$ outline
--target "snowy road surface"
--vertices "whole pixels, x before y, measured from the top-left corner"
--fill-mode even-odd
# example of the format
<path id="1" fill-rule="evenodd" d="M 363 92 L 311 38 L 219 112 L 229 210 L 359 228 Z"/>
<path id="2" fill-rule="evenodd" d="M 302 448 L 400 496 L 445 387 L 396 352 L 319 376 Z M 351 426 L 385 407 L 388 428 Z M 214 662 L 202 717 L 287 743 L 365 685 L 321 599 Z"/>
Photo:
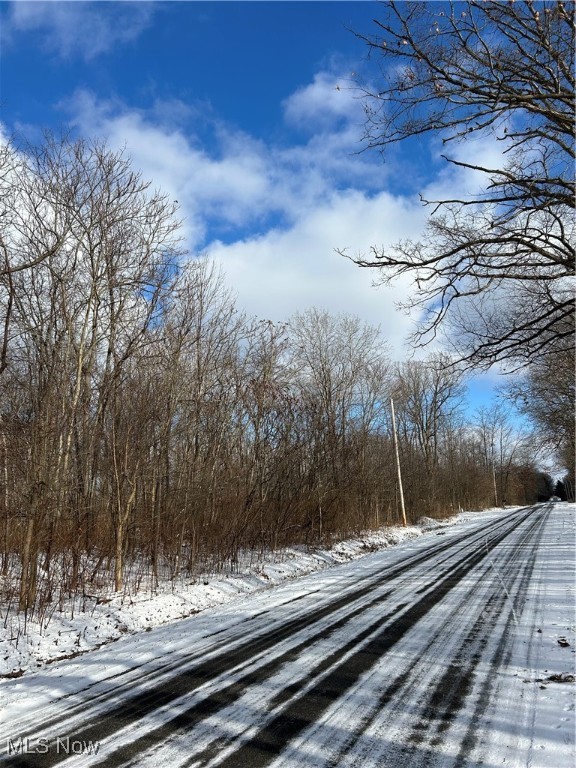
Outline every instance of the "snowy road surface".
<path id="1" fill-rule="evenodd" d="M 0 766 L 51 766 L 221 766 L 225 768 L 375 766 L 386 768 L 456 766 L 571 768 L 574 763 L 574 593 L 574 505 L 544 504 L 498 514 L 486 514 L 348 564 L 305 577 L 190 619 L 121 640 L 96 651 L 0 684 Z"/>

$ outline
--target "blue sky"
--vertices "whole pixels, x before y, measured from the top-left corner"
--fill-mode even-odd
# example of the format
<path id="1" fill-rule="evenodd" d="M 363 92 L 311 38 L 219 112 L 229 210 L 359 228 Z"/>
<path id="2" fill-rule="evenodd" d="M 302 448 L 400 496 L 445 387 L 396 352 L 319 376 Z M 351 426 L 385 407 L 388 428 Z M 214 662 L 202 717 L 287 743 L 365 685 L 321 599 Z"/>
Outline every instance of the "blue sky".
<path id="1" fill-rule="evenodd" d="M 426 217 L 417 193 L 434 196 L 474 187 L 479 181 L 468 173 L 441 164 L 438 139 L 425 139 L 391 151 L 384 162 L 376 152 L 362 152 L 363 112 L 355 82 L 375 77 L 366 60 L 366 47 L 351 32 L 370 33 L 381 10 L 376 2 L 18 2 L 1 2 L 0 119 L 4 133 L 38 139 L 43 128 L 70 129 L 77 135 L 105 137 L 113 148 L 123 147 L 144 176 L 179 201 L 190 256 L 206 254 L 220 264 L 241 308 L 251 314 L 280 321 L 311 306 L 354 314 L 381 328 L 396 360 L 410 354 L 404 342 L 412 321 L 394 307 L 411 289 L 406 278 L 391 288 L 373 288 L 374 272 L 360 269 L 336 254 L 335 248 L 347 248 L 353 254 L 421 233 Z M 491 395 L 490 376 L 474 383 L 474 401 L 485 402 Z M 457 151 L 490 156 L 496 147 L 482 139 Z"/>

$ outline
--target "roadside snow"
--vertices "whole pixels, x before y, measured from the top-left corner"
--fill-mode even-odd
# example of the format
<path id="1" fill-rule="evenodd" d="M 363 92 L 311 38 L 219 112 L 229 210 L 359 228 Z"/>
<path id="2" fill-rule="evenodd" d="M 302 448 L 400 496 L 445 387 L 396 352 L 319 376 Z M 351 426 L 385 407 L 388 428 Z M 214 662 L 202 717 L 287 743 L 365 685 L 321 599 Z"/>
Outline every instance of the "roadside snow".
<path id="1" fill-rule="evenodd" d="M 356 538 L 336 543 L 330 548 L 311 548 L 296 546 L 254 557 L 253 553 L 247 553 L 243 561 L 234 564 L 234 568 L 215 575 L 197 575 L 194 579 L 162 584 L 153 590 L 143 585 L 137 593 L 101 595 L 86 602 L 86 610 L 79 611 L 70 605 L 59 611 L 55 610 L 44 624 L 36 620 L 25 621 L 23 615 L 0 613 L 0 679 L 20 676 L 30 670 L 58 660 L 82 654 L 127 635 L 143 631 L 194 615 L 214 606 L 224 604 L 260 590 L 330 567 L 338 565 L 417 537 L 457 523 L 476 518 L 479 512 L 463 512 L 445 521 L 422 517 L 416 526 L 387 528 L 364 533 Z M 482 514 L 503 514 L 500 507 Z"/>
<path id="2" fill-rule="evenodd" d="M 385 653 L 311 724 L 313 738 L 307 731 L 295 736 L 279 758 L 282 765 L 328 765 L 332 748 L 343 757 L 341 765 L 385 766 L 389 749 L 401 757 L 406 746 L 407 760 L 430 753 L 437 767 L 505 765 L 515 768 L 572 768 L 574 761 L 575 566 L 576 510 L 573 504 L 556 504 L 549 514 L 534 516 L 545 521 L 541 541 L 529 545 L 533 555 L 531 577 L 515 596 L 521 608 L 505 643 L 500 647 L 501 631 L 492 632 L 492 622 L 512 621 L 492 611 L 493 597 L 523 575 L 527 559 L 520 556 L 518 572 L 512 550 L 521 551 L 526 529 L 522 527 L 501 550 L 502 560 L 485 561 L 418 620 L 391 653 Z M 362 608 L 352 621 L 334 621 L 335 613 L 270 646 L 265 645 L 249 659 L 249 669 L 272 665 L 261 682 L 250 683 L 239 697 L 197 724 L 194 738 L 198 750 L 199 739 L 236 738 L 238 729 L 246 734 L 229 746 L 230 755 L 265 721 L 270 703 L 288 685 L 317 687 L 336 667 L 323 668 L 324 660 L 337 648 L 358 649 L 349 643 L 362 636 L 382 610 L 373 593 L 353 597 L 359 579 L 370 580 L 389 563 L 401 563 L 407 553 L 427 552 L 437 535 L 459 538 L 465 530 L 483 526 L 511 512 L 503 509 L 464 514 L 440 526 L 422 519 L 416 528 L 386 530 L 311 553 L 296 547 L 226 575 L 153 596 L 113 600 L 71 620 L 56 616 L 37 642 L 22 646 L 32 652 L 15 660 L 32 673 L 20 679 L 0 680 L 0 728 L 9 740 L 31 732 L 34 739 L 82 732 L 88 710 L 91 717 L 120 706 L 127 691 L 161 685 L 186 663 L 198 664 L 246 644 L 248 620 L 255 639 L 266 637 L 270 629 L 343 593 Z M 194 703 L 177 692 L 171 700 L 103 741 L 99 760 L 143 736 Z M 453 721 L 427 709 L 431 701 L 450 693 L 438 684 L 473 660 L 469 691 Z M 58 655 L 51 646 L 68 628 L 81 639 L 76 648 L 82 653 L 99 644 L 133 633 L 93 654 L 32 671 Z M 180 763 L 189 731 L 177 729 L 161 748 L 142 755 L 139 765 L 172 766 Z M 224 669 L 202 686 L 203 696 L 250 674 L 243 663 L 236 670 Z M 396 584 L 394 606 L 423 586 L 415 571 Z M 413 687 L 384 702 L 382 692 L 414 662 L 418 665 L 404 683 Z M 178 619 L 219 603 L 228 603 L 187 621 L 178 621 L 149 633 L 139 630 Z M 474 724 L 467 760 L 459 759 L 465 724 Z M 362 554 L 405 541 L 397 549 L 360 560 Z M 364 733 L 347 752 L 346 743 L 360 723 Z M 486 623 L 486 634 L 472 635 L 480 616 Z M 417 730 L 423 743 L 406 740 L 423 723 L 431 731 Z M 74 758 L 74 765 L 93 765 L 89 754 Z M 286 652 L 290 647 L 300 649 L 285 661 Z M 327 640 L 320 631 L 325 625 L 331 629 Z M 429 567 L 447 556 L 441 551 Z M 319 572 L 300 581 L 301 574 Z M 501 647 L 504 657 L 494 664 Z"/>
<path id="3" fill-rule="evenodd" d="M 87 610 L 80 612 L 67 605 L 63 611 L 54 611 L 45 625 L 33 620 L 25 623 L 23 615 L 11 614 L 6 618 L 0 613 L 0 678 L 14 677 L 57 660 L 82 654 L 129 634 L 140 632 L 202 612 L 207 608 L 226 603 L 274 585 L 353 560 L 369 553 L 390 547 L 434 529 L 459 522 L 459 516 L 441 522 L 422 517 L 417 526 L 388 528 L 375 532 L 367 532 L 357 538 L 336 543 L 329 549 L 298 546 L 262 555 L 256 558 L 248 552 L 243 562 L 234 563 L 234 570 L 221 572 L 216 576 L 200 575 L 191 580 L 162 584 L 152 592 L 143 585 L 138 593 L 130 595 L 113 593 L 88 601 Z"/>

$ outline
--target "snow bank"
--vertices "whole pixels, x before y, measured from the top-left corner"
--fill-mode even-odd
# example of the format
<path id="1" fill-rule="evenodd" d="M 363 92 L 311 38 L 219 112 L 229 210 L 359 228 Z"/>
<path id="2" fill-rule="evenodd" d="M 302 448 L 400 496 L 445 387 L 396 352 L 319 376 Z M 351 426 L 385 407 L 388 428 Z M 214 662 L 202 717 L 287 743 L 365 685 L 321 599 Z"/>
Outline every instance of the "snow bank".
<path id="1" fill-rule="evenodd" d="M 42 624 L 33 620 L 26 623 L 22 615 L 0 616 L 0 678 L 20 676 L 27 671 L 64 658 L 74 657 L 116 640 L 125 635 L 143 631 L 199 613 L 210 607 L 223 604 L 259 590 L 361 557 L 425 534 L 438 534 L 438 529 L 475 517 L 478 512 L 464 512 L 444 521 L 422 517 L 415 526 L 386 528 L 361 534 L 356 538 L 338 542 L 327 548 L 296 546 L 255 557 L 254 553 L 247 553 L 228 571 L 163 584 L 153 590 L 144 586 L 135 594 L 111 594 L 88 600 L 83 612 L 66 605 L 63 611 L 53 611 L 47 623 Z M 502 514 L 502 508 L 484 511 Z"/>
<path id="2" fill-rule="evenodd" d="M 431 527 L 427 523 L 405 528 L 393 527 L 363 534 L 353 539 L 339 542 L 328 548 L 310 548 L 298 546 L 263 555 L 254 564 L 254 556 L 249 554 L 230 571 L 173 584 L 162 585 L 152 593 L 144 589 L 132 596 L 114 594 L 89 601 L 86 611 L 73 613 L 70 607 L 61 612 L 55 611 L 46 626 L 32 620 L 25 623 L 22 615 L 9 615 L 0 626 L 0 677 L 15 677 L 32 668 L 87 652 L 127 634 L 150 630 L 154 627 L 193 615 L 213 606 L 229 602 L 250 593 L 271 587 L 288 579 L 293 579 L 352 560 L 421 535 Z"/>

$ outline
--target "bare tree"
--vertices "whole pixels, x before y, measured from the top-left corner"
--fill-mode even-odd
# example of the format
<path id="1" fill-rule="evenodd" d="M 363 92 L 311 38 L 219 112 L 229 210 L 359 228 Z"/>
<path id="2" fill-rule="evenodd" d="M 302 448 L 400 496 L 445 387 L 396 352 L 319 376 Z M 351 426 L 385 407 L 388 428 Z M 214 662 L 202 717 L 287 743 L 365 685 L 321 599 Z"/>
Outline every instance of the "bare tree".
<path id="1" fill-rule="evenodd" d="M 570 2 L 507 1 L 460 1 L 443 4 L 419 2 L 386 2 L 375 35 L 357 34 L 381 68 L 374 87 L 362 87 L 367 118 L 365 139 L 368 147 L 382 149 L 430 134 L 438 136 L 445 148 L 444 160 L 453 167 L 473 172 L 483 180 L 481 192 L 423 201 L 432 211 L 422 242 L 406 241 L 387 248 L 372 247 L 370 256 L 348 257 L 362 267 L 378 269 L 383 283 L 405 273 L 413 277 L 415 291 L 407 307 L 419 310 L 421 322 L 412 340 L 422 345 L 446 329 L 461 359 L 485 368 L 500 360 L 515 365 L 550 354 L 550 344 L 568 350 L 574 343 L 573 275 L 574 271 L 574 4 Z M 477 138 L 491 139 L 500 161 L 465 160 L 457 149 Z"/>
<path id="2" fill-rule="evenodd" d="M 289 325 L 290 337 L 292 342 L 291 363 L 301 397 L 306 406 L 305 411 L 310 433 L 310 455 L 309 468 L 311 489 L 316 498 L 318 529 L 322 531 L 326 522 L 324 514 L 332 499 L 337 498 L 337 505 L 346 508 L 346 489 L 351 489 L 362 474 L 357 471 L 361 466 L 369 431 L 376 430 L 386 402 L 385 390 L 388 379 L 387 351 L 377 328 L 361 322 L 359 318 L 346 315 L 332 316 L 324 311 L 313 309 L 292 318 Z"/>
<path id="3" fill-rule="evenodd" d="M 442 516 L 462 503 L 480 506 L 491 497 L 490 480 L 496 467 L 500 497 L 525 499 L 537 489 L 535 470 L 502 426 L 486 420 L 483 443 L 457 414 L 461 381 L 447 356 L 399 366 L 394 377 L 378 330 L 353 317 L 310 310 L 282 325 L 246 318 L 236 307 L 219 271 L 204 258 L 181 264 L 175 204 L 144 182 L 125 157 L 98 142 L 50 140 L 31 154 L 12 156 L 0 177 L 1 309 L 5 317 L 0 369 L 0 507 L 1 599 L 29 615 L 43 606 L 65 603 L 111 585 L 118 591 L 138 587 L 146 574 L 152 589 L 164 577 L 232 562 L 240 549 L 256 552 L 285 544 L 316 541 L 397 520 L 388 399 L 393 389 L 400 417 L 400 450 L 406 463 L 413 517 L 426 510 Z M 495 445 L 494 462 L 486 458 L 486 440 Z"/>
<path id="4" fill-rule="evenodd" d="M 174 284 L 165 325 L 160 334 L 169 395 L 165 426 L 166 445 L 162 450 L 166 467 L 171 463 L 172 471 L 168 474 L 172 489 L 172 504 L 177 511 L 173 513 L 180 541 L 187 540 L 190 545 L 188 562 L 191 566 L 203 547 L 216 544 L 211 538 L 214 532 L 222 533 L 222 521 L 219 516 L 221 498 L 226 495 L 232 461 L 230 456 L 234 442 L 234 411 L 238 398 L 238 352 L 246 332 L 245 316 L 238 311 L 230 291 L 225 287 L 222 273 L 206 259 L 186 263 Z"/>
<path id="5" fill-rule="evenodd" d="M 571 471 L 575 465 L 576 444 L 575 425 L 575 413 L 576 391 L 574 372 L 574 349 L 557 351 L 547 362 L 535 362 L 528 366 L 526 374 L 521 380 L 511 383 L 506 389 L 507 393 L 512 399 L 521 413 L 527 416 L 538 430 L 541 438 L 549 448 L 557 452 L 559 460 L 567 471 Z"/>
<path id="6" fill-rule="evenodd" d="M 397 366 L 396 377 L 393 390 L 398 409 L 400 432 L 406 452 L 413 446 L 418 450 L 411 452 L 412 476 L 411 480 L 413 505 L 417 499 L 422 511 L 434 512 L 443 499 L 439 499 L 439 467 L 443 439 L 462 403 L 463 389 L 461 382 L 462 374 L 451 366 L 447 354 L 437 354 L 424 361 L 408 361 Z M 416 499 L 414 491 L 418 492 L 420 498 Z"/>
<path id="7" fill-rule="evenodd" d="M 3 307 L 2 338 L 0 344 L 0 374 L 4 371 L 8 363 L 11 318 L 13 314 L 16 290 L 15 279 L 20 273 L 28 272 L 56 254 L 63 245 L 70 228 L 70 221 L 65 201 L 65 187 L 60 184 L 70 167 L 61 162 L 64 145 L 48 137 L 46 143 L 39 147 L 28 146 L 20 152 L 9 140 L 0 146 L 0 285 Z"/>
<path id="8" fill-rule="evenodd" d="M 116 534 L 117 586 L 121 585 L 122 556 L 126 524 L 131 508 L 135 465 L 126 449 L 135 427 L 123 430 L 122 419 L 127 410 L 123 391 L 128 363 L 147 342 L 147 330 L 157 322 L 180 243 L 174 204 L 159 193 L 150 193 L 148 185 L 120 153 L 114 153 L 101 143 L 48 138 L 42 146 L 29 150 L 21 175 L 8 175 L 5 180 L 20 181 L 11 202 L 15 206 L 3 242 L 8 290 L 3 309 L 10 315 L 11 350 L 4 360 L 6 373 L 23 394 L 19 411 L 9 415 L 12 421 L 22 424 L 21 437 L 29 445 L 21 493 L 25 524 L 21 549 L 22 573 L 19 607 L 27 610 L 35 604 L 37 560 L 42 551 L 48 568 L 57 530 L 68 528 L 65 545 L 76 552 L 88 516 L 96 516 L 98 504 L 108 511 Z M 106 461 L 113 482 L 104 482 L 102 473 Z"/>
<path id="9" fill-rule="evenodd" d="M 491 477 L 493 493 L 493 503 L 498 506 L 504 506 L 514 498 L 514 485 L 518 480 L 516 469 L 518 466 L 525 467 L 533 464 L 534 450 L 526 430 L 514 423 L 510 409 L 499 403 L 489 408 L 483 407 L 477 410 L 475 431 L 481 446 L 486 470 Z"/>

